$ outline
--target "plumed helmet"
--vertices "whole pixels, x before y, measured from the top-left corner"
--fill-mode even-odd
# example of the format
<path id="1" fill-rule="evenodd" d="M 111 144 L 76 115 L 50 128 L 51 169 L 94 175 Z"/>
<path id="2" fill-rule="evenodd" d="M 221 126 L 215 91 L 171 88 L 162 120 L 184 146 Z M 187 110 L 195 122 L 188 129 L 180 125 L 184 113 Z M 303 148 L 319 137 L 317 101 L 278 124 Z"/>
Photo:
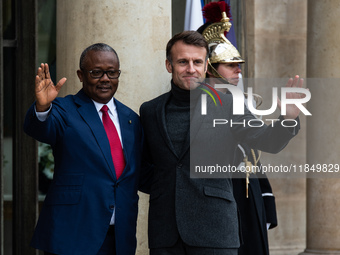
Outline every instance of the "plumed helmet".
<path id="1" fill-rule="evenodd" d="M 228 4 L 223 1 L 217 2 L 212 2 L 204 6 L 202 10 L 208 26 L 206 26 L 202 33 L 209 45 L 209 61 L 211 64 L 216 63 L 243 63 L 245 62 L 241 57 L 238 51 L 226 37 L 225 35 L 230 29 L 231 25 L 230 20 L 227 15 L 227 12 L 230 17 L 230 8 Z"/>

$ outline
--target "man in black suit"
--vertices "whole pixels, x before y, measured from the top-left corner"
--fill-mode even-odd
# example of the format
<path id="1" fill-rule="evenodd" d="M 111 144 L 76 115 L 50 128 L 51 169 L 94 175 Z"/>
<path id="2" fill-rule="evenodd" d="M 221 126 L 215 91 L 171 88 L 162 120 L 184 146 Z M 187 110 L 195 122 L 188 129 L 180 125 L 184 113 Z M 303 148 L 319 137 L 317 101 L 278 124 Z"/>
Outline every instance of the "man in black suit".
<path id="1" fill-rule="evenodd" d="M 210 114 L 201 115 L 201 105 L 200 96 L 202 91 L 198 87 L 200 83 L 204 79 L 207 68 L 208 52 L 208 44 L 202 35 L 194 31 L 186 31 L 175 35 L 168 43 L 166 50 L 166 69 L 172 74 L 171 91 L 143 104 L 140 109 L 141 121 L 144 129 L 148 160 L 154 164 L 152 182 L 150 190 L 149 227 L 149 246 L 151 255 L 183 254 L 204 255 L 210 254 L 221 255 L 236 255 L 240 244 L 237 211 L 230 178 L 200 178 L 205 175 L 190 176 L 190 172 L 197 166 L 218 164 L 225 166 L 232 166 L 236 147 L 239 142 L 244 142 L 255 148 L 274 153 L 279 152 L 297 132 L 298 127 L 287 128 L 282 126 L 280 120 L 272 126 L 253 127 L 240 125 L 219 125 L 214 128 L 212 125 L 214 118 L 221 118 L 228 119 L 236 123 L 253 119 L 253 115 L 245 108 L 245 115 L 232 115 L 233 100 L 231 95 L 219 94 L 222 104 L 217 108 L 209 96 L 206 104 Z M 291 104 L 285 116 L 279 119 L 297 119 L 300 110 Z M 288 82 L 288 86 L 302 86 L 303 81 L 297 78 Z M 298 98 L 299 94 L 289 94 L 290 98 Z"/>

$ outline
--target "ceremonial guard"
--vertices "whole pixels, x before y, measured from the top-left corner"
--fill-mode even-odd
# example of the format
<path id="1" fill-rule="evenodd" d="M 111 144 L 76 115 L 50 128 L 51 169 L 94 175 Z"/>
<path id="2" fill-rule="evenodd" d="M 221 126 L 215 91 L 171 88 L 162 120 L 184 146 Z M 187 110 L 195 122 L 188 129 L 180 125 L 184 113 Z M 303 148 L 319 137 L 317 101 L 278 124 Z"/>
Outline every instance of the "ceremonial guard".
<path id="1" fill-rule="evenodd" d="M 269 255 L 267 229 L 277 227 L 277 222 L 275 201 L 269 181 L 266 175 L 261 173 L 260 152 L 251 148 L 245 144 L 239 144 L 236 152 L 234 165 L 238 166 L 239 171 L 233 175 L 233 190 L 235 199 L 237 203 L 240 219 L 241 244 L 238 255 Z M 230 18 L 230 6 L 223 1 L 208 3 L 203 9 L 203 14 L 207 22 L 197 30 L 208 40 L 209 48 L 209 55 L 207 76 L 207 80 L 211 85 L 222 84 L 230 84 L 236 86 L 243 81 L 240 78 L 241 69 L 239 65 L 245 62 L 235 47 L 225 36 L 231 27 Z M 261 96 L 255 95 L 254 102 L 258 107 L 262 101 Z M 225 93 L 231 93 L 226 89 L 221 89 L 215 88 Z"/>

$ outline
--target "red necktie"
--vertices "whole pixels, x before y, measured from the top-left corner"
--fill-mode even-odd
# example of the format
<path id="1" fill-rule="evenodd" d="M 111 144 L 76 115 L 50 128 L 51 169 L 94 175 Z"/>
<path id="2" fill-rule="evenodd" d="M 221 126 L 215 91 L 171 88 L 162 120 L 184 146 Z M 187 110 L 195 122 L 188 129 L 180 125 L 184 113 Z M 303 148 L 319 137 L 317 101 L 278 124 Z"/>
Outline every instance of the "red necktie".
<path id="1" fill-rule="evenodd" d="M 116 129 L 115 126 L 108 113 L 108 109 L 107 105 L 105 105 L 101 108 L 102 114 L 103 112 L 102 119 L 103 123 L 110 145 L 113 162 L 115 168 L 117 180 L 119 178 L 123 171 L 125 167 L 125 162 L 122 148 L 120 140 Z"/>

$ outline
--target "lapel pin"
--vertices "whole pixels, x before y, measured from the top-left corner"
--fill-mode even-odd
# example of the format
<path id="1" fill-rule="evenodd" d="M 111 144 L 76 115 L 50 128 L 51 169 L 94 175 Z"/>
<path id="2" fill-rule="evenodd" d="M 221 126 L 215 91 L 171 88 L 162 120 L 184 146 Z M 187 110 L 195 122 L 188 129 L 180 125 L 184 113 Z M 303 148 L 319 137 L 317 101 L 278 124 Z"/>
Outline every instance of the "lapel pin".
<path id="1" fill-rule="evenodd" d="M 132 122 L 131 120 L 128 121 L 130 125 Z"/>

